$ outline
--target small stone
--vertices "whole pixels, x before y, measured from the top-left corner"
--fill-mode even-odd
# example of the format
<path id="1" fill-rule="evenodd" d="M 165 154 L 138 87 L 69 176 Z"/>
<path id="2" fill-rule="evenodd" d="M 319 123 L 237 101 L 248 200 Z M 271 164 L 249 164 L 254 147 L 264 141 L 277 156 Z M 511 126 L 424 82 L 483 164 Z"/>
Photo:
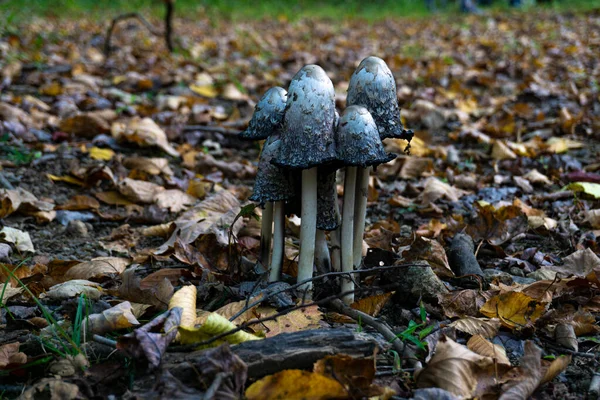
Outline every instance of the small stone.
<path id="1" fill-rule="evenodd" d="M 12 250 L 11 246 L 5 243 L 0 243 L 0 261 L 4 262 L 8 262 L 9 260 L 10 255 L 12 254 Z"/>
<path id="2" fill-rule="evenodd" d="M 484 269 L 483 272 L 484 279 L 489 282 L 494 281 L 492 280 L 496 279 L 502 283 L 507 285 L 511 285 L 513 281 L 513 277 L 509 274 L 505 272 L 495 269 Z"/>
<path id="3" fill-rule="evenodd" d="M 73 220 L 68 223 L 68 225 L 66 231 L 70 234 L 74 236 L 84 237 L 88 237 L 89 233 L 88 228 L 85 223 L 79 220 Z"/>
<path id="4" fill-rule="evenodd" d="M 524 273 L 523 272 L 520 268 L 516 267 L 511 267 L 509 273 L 514 276 L 524 277 Z"/>

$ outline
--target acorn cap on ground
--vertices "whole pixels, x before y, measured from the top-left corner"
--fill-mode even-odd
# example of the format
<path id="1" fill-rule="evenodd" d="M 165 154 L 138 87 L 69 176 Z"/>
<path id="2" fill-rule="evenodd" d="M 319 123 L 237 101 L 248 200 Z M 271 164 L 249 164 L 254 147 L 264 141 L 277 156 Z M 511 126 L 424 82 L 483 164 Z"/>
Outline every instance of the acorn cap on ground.
<path id="1" fill-rule="evenodd" d="M 288 172 L 276 166 L 271 163 L 272 158 L 279 148 L 281 142 L 278 136 L 274 135 L 269 137 L 265 143 L 261 154 L 254 186 L 254 191 L 249 200 L 259 203 L 262 207 L 267 202 L 284 201 L 289 199 L 295 195 L 294 187 L 290 179 Z"/>
<path id="2" fill-rule="evenodd" d="M 348 166 L 357 166 L 366 167 L 386 163 L 394 159 L 397 155 L 390 153 L 386 153 L 378 132 L 374 119 L 366 108 L 362 106 L 350 106 L 343 113 L 340 119 L 337 131 L 337 140 L 338 160 Z"/>
<path id="3" fill-rule="evenodd" d="M 412 132 L 404 131 L 400 118 L 400 110 L 398 104 L 395 79 L 392 73 L 385 62 L 381 59 L 377 57 L 371 56 L 362 60 L 358 67 L 354 72 L 349 83 L 347 97 L 347 106 L 358 105 L 362 105 L 368 109 L 376 123 L 381 139 L 390 138 L 399 138 L 409 140 L 412 138 Z"/>
<path id="4" fill-rule="evenodd" d="M 257 104 L 247 129 L 240 133 L 239 137 L 248 140 L 262 140 L 277 132 L 280 128 L 283 120 L 287 97 L 287 92 L 282 87 L 273 87 L 266 91 Z"/>
<path id="5" fill-rule="evenodd" d="M 333 125 L 335 120 L 335 96 L 333 84 L 322 68 L 316 65 L 306 65 L 294 77 L 289 87 L 283 125 L 281 132 L 281 144 L 279 153 L 273 158 L 273 163 L 279 166 L 292 169 L 307 169 L 334 161 L 336 156 Z"/>
<path id="6" fill-rule="evenodd" d="M 338 201 L 336 179 L 336 169 L 329 167 L 321 167 L 318 169 L 317 190 L 317 229 L 327 231 L 333 231 L 339 227 L 341 218 L 339 212 L 339 207 L 336 207 L 336 202 Z"/>

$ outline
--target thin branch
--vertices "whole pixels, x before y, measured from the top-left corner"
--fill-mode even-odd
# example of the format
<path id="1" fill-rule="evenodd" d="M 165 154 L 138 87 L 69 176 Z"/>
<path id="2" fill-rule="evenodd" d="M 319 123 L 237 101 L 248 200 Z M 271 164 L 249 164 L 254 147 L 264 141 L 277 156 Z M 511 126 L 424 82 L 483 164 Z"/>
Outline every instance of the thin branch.
<path id="1" fill-rule="evenodd" d="M 424 265 L 418 264 L 401 264 L 397 265 L 376 267 L 368 269 L 357 270 L 350 272 L 331 272 L 315 276 L 309 279 L 304 280 L 288 287 L 272 292 L 260 299 L 252 303 L 248 304 L 240 311 L 232 316 L 229 320 L 233 321 L 248 310 L 261 303 L 281 293 L 295 289 L 309 282 L 317 281 L 329 277 L 348 275 L 361 273 L 376 272 L 404 267 L 415 266 L 419 266 L 424 267 Z"/>
<path id="2" fill-rule="evenodd" d="M 132 12 L 128 13 L 122 14 L 113 19 L 110 26 L 107 31 L 104 49 L 105 56 L 108 57 L 111 51 L 111 41 L 114 29 L 119 22 L 129 19 L 136 19 L 142 23 L 152 35 L 157 36 L 162 36 L 163 32 L 157 29 L 140 14 L 136 12 Z"/>

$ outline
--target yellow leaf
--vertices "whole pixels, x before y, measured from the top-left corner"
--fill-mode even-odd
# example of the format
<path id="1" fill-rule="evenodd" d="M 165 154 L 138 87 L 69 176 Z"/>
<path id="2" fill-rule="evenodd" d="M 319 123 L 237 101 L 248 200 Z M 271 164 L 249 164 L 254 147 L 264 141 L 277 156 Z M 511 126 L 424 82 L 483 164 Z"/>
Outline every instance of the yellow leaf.
<path id="1" fill-rule="evenodd" d="M 195 323 L 196 315 L 196 304 L 197 290 L 194 285 L 188 285 L 183 287 L 174 293 L 169 303 L 169 309 L 176 307 L 180 307 L 183 309 L 180 323 L 180 327 L 188 327 L 193 328 Z"/>
<path id="2" fill-rule="evenodd" d="M 203 324 L 198 328 L 179 326 L 180 340 L 181 344 L 191 344 L 201 342 L 209 339 L 213 337 L 230 331 L 236 328 L 236 325 L 231 322 L 227 319 L 215 313 L 211 313 Z M 236 344 L 252 340 L 259 340 L 262 338 L 243 331 L 238 331 L 213 342 L 205 347 L 215 347 L 224 342 L 227 342 L 231 344 Z"/>
<path id="3" fill-rule="evenodd" d="M 216 97 L 218 93 L 214 86 L 210 85 L 204 85 L 200 86 L 200 85 L 193 84 L 191 85 L 190 86 L 190 90 L 199 95 L 205 97 L 212 98 Z"/>
<path id="4" fill-rule="evenodd" d="M 254 383 L 247 389 L 245 394 L 248 400 L 300 399 L 324 400 L 327 399 L 344 399 L 350 397 L 346 391 L 338 381 L 317 373 L 300 370 L 285 370 L 266 377 Z"/>
<path id="5" fill-rule="evenodd" d="M 584 182 L 572 182 L 563 189 L 570 190 L 576 192 L 582 192 L 591 196 L 597 199 L 600 199 L 600 184 L 596 183 Z"/>
<path id="6" fill-rule="evenodd" d="M 467 343 L 467 348 L 471 350 L 480 355 L 492 358 L 499 364 L 510 366 L 511 364 L 507 356 L 504 348 L 487 340 L 483 336 L 479 335 L 473 335 Z"/>
<path id="7" fill-rule="evenodd" d="M 261 324 L 255 326 L 265 328 L 265 336 L 270 337 L 275 336 L 281 333 L 294 332 L 305 330 L 318 328 L 320 325 L 319 321 L 322 319 L 322 314 L 318 309 L 317 305 L 295 310 L 283 315 L 279 316 L 276 320 L 266 321 Z M 259 307 L 255 312 L 263 318 L 277 314 L 277 310 L 272 307 Z"/>
<path id="8" fill-rule="evenodd" d="M 546 143 L 548 146 L 548 150 L 554 153 L 560 154 L 566 152 L 571 149 L 581 148 L 585 145 L 581 142 L 576 141 L 566 138 L 560 138 L 556 137 L 548 140 Z"/>
<path id="9" fill-rule="evenodd" d="M 389 299 L 395 292 L 390 292 L 379 295 L 375 295 L 364 298 L 357 301 L 351 304 L 351 308 L 361 311 L 372 316 L 376 317 L 385 305 Z"/>
<path id="10" fill-rule="evenodd" d="M 510 292 L 498 295 L 491 298 L 486 302 L 480 310 L 481 313 L 490 318 L 499 318 L 503 325 L 510 328 L 523 327 L 530 325 L 538 319 L 545 311 L 545 305 L 539 302 L 533 298 L 521 292 Z"/>
<path id="11" fill-rule="evenodd" d="M 89 154 L 91 158 L 95 160 L 108 161 L 112 159 L 115 154 L 113 150 L 109 149 L 104 149 L 96 147 L 93 147 L 89 149 Z"/>
<path id="12" fill-rule="evenodd" d="M 77 178 L 70 176 L 58 176 L 50 174 L 46 174 L 47 177 L 51 180 L 56 182 L 57 181 L 61 181 L 72 184 L 80 186 L 84 186 L 84 182 L 81 180 Z"/>

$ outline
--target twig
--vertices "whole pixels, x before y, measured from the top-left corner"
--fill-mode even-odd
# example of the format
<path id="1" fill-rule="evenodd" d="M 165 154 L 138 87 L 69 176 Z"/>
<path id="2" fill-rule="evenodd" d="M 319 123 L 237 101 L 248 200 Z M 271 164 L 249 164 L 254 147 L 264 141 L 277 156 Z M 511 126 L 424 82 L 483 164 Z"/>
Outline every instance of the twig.
<path id="1" fill-rule="evenodd" d="M 241 131 L 233 129 L 229 129 L 221 127 L 210 126 L 198 125 L 187 125 L 182 128 L 184 132 L 185 131 L 202 131 L 218 133 L 229 135 L 240 135 Z"/>
<path id="2" fill-rule="evenodd" d="M 132 12 L 130 13 L 126 13 L 118 16 L 113 19 L 109 28 L 107 31 L 104 50 L 105 55 L 107 58 L 110 54 L 111 47 L 110 45 L 113 32 L 117 24 L 121 21 L 129 19 L 138 19 L 148 30 L 152 34 L 156 36 L 161 36 L 163 33 L 157 30 L 140 14 L 136 12 Z"/>
<path id="3" fill-rule="evenodd" d="M 96 334 L 93 335 L 93 340 L 98 343 L 114 348 L 116 348 L 117 342 L 117 341 L 110 339 L 104 337 Z"/>
<path id="4" fill-rule="evenodd" d="M 337 312 L 338 312 L 346 315 L 355 320 L 370 326 L 377 330 L 387 340 L 391 343 L 395 350 L 399 355 L 403 355 L 407 349 L 407 348 L 397 335 L 393 333 L 387 324 L 376 319 L 368 314 L 352 308 L 346 305 L 339 299 L 334 299 L 327 304 Z M 414 356 L 413 354 L 409 354 L 409 356 Z"/>
<path id="5" fill-rule="evenodd" d="M 175 0 L 165 0 L 166 9 L 165 16 L 165 40 L 168 49 L 171 54 L 174 50 L 172 35 L 173 28 L 172 24 L 172 20 L 174 12 L 174 6 Z"/>
<path id="6" fill-rule="evenodd" d="M 309 279 L 304 280 L 293 285 L 271 293 L 256 301 L 247 305 L 237 313 L 228 320 L 233 321 L 248 310 L 261 303 L 281 293 L 298 288 L 307 283 L 323 279 L 327 277 L 339 276 L 362 273 L 375 272 L 404 267 L 415 266 L 424 266 L 420 264 L 401 264 L 397 265 L 376 267 L 348 272 L 336 271 L 338 272 L 331 272 L 315 276 Z"/>
<path id="7" fill-rule="evenodd" d="M 557 351 L 575 356 L 576 357 L 594 359 L 598 357 L 598 353 L 590 353 L 575 351 L 559 346 L 556 345 L 552 343 L 548 342 L 545 341 L 545 346 L 549 347 Z"/>
<path id="8" fill-rule="evenodd" d="M 0 187 L 11 190 L 13 190 L 15 189 L 13 185 L 8 181 L 0 171 Z"/>
<path id="9" fill-rule="evenodd" d="M 560 191 L 538 196 L 533 196 L 531 199 L 532 203 L 541 203 L 545 201 L 552 201 L 571 198 L 575 195 L 572 191 L 568 190 L 564 191 Z"/>
<path id="10" fill-rule="evenodd" d="M 216 375 L 213 381 L 202 397 L 202 399 L 209 400 L 216 398 L 216 394 L 219 389 L 224 378 L 231 374 L 223 372 L 222 372 L 221 372 L 217 374 Z"/>
<path id="11" fill-rule="evenodd" d="M 590 398 L 595 398 L 599 396 L 600 394 L 600 372 L 595 372 L 592 377 L 588 391 Z"/>

